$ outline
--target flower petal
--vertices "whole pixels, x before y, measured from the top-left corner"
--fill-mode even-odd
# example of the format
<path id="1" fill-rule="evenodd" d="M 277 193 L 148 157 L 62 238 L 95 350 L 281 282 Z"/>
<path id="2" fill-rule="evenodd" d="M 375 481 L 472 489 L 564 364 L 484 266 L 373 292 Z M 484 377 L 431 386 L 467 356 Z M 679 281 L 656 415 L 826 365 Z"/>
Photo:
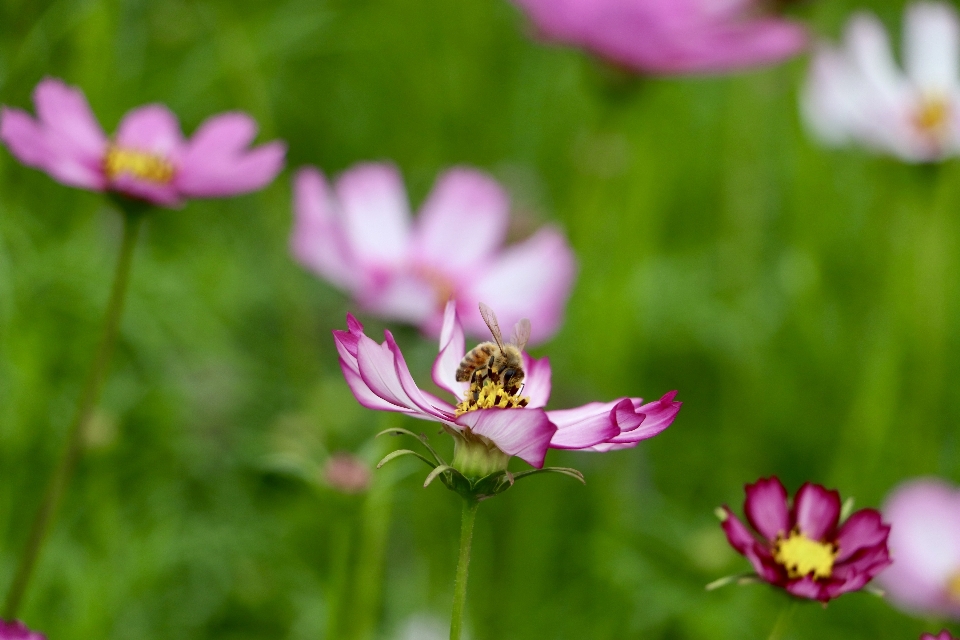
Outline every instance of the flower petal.
<path id="1" fill-rule="evenodd" d="M 576 262 L 572 251 L 563 234 L 555 228 L 545 227 L 527 240 L 505 250 L 483 273 L 480 278 L 467 286 L 459 301 L 465 308 L 476 309 L 481 300 L 496 310 L 502 327 L 510 327 L 523 318 L 528 318 L 532 326 L 531 344 L 543 341 L 552 336 L 559 327 L 576 271 Z M 479 314 L 468 314 L 463 317 L 465 331 L 471 335 L 488 336 L 489 332 Z"/>
<path id="2" fill-rule="evenodd" d="M 44 635 L 30 630 L 21 621 L 15 621 L 7 622 L 0 619 L 0 640 L 47 640 Z"/>
<path id="3" fill-rule="evenodd" d="M 115 138 L 116 145 L 122 148 L 154 154 L 176 164 L 184 145 L 184 141 L 177 118 L 168 108 L 160 104 L 149 104 L 128 112 L 120 122 Z"/>
<path id="4" fill-rule="evenodd" d="M 621 432 L 617 422 L 617 413 L 628 408 L 632 414 L 633 406 L 629 399 L 622 399 L 617 401 L 602 403 L 596 402 L 571 409 L 548 411 L 547 415 L 551 422 L 558 428 L 550 444 L 551 448 L 564 449 L 584 449 L 610 440 Z"/>
<path id="5" fill-rule="evenodd" d="M 351 257 L 334 209 L 335 205 L 331 192 L 322 173 L 313 167 L 299 169 L 294 180 L 294 225 L 290 240 L 291 252 L 300 263 L 319 274 L 336 286 L 352 291 L 361 278 Z"/>
<path id="6" fill-rule="evenodd" d="M 456 380 L 456 372 L 465 354 L 465 340 L 463 330 L 456 309 L 455 301 L 449 301 L 445 308 L 443 324 L 441 331 L 439 345 L 439 352 L 432 369 L 432 378 L 435 384 L 449 392 L 459 399 L 463 397 L 469 385 Z"/>
<path id="7" fill-rule="evenodd" d="M 722 508 L 726 516 L 721 525 L 731 546 L 740 553 L 744 554 L 756 544 L 757 540 L 750 532 L 739 518 L 725 505 Z"/>
<path id="8" fill-rule="evenodd" d="M 487 174 L 471 169 L 455 167 L 439 177 L 418 218 L 413 244 L 413 254 L 418 261 L 453 274 L 461 274 L 482 268 L 503 242 L 507 227 L 509 210 L 509 198 L 501 186 Z"/>
<path id="9" fill-rule="evenodd" d="M 92 112 L 84 95 L 78 88 L 72 87 L 55 78 L 45 78 L 36 87 L 33 98 L 41 126 L 51 137 L 52 141 L 62 148 L 60 155 L 75 157 L 84 164 L 98 163 L 102 161 L 107 141 L 106 136 Z"/>
<path id="10" fill-rule="evenodd" d="M 794 499 L 793 518 L 801 533 L 811 539 L 820 541 L 831 536 L 837 525 L 841 510 L 841 500 L 838 492 L 807 482 L 799 489 Z"/>
<path id="11" fill-rule="evenodd" d="M 361 266 L 389 270 L 400 266 L 408 259 L 410 243 L 410 215 L 404 185 L 396 168 L 391 165 L 370 163 L 358 165 L 341 175 L 335 186 L 335 191 L 342 208 L 344 233 L 352 254 Z"/>
<path id="12" fill-rule="evenodd" d="M 789 581 L 784 588 L 791 594 L 797 597 L 809 599 L 823 599 L 821 585 L 809 575 L 798 579 Z"/>
<path id="13" fill-rule="evenodd" d="M 836 562 L 840 564 L 862 549 L 874 546 L 886 540 L 890 531 L 890 527 L 883 524 L 880 512 L 872 509 L 863 509 L 852 514 L 839 529 L 836 540 L 839 549 Z"/>
<path id="14" fill-rule="evenodd" d="M 557 429 L 541 409 L 484 409 L 469 412 L 459 417 L 457 421 L 460 425 L 471 428 L 474 433 L 489 438 L 503 451 L 509 455 L 521 458 L 533 467 L 542 468 L 547 450 Z"/>
<path id="15" fill-rule="evenodd" d="M 916 2 L 909 5 L 905 11 L 903 46 L 903 60 L 908 75 L 915 84 L 924 91 L 948 96 L 959 88 L 958 65 L 960 58 L 960 26 L 955 9 L 946 3 L 938 2 Z"/>
<path id="16" fill-rule="evenodd" d="M 655 402 L 643 404 L 641 399 L 632 399 L 633 405 L 632 413 L 637 416 L 644 416 L 640 421 L 632 420 L 626 412 L 618 416 L 618 424 L 621 429 L 621 433 L 610 441 L 617 443 L 631 443 L 635 444 L 643 440 L 648 439 L 662 432 L 671 425 L 682 406 L 682 402 L 674 400 L 678 391 L 670 391 Z"/>
<path id="17" fill-rule="evenodd" d="M 754 484 L 745 486 L 746 498 L 744 507 L 745 515 L 750 523 L 763 537 L 772 542 L 791 529 L 787 504 L 787 492 L 778 478 L 772 477 L 768 479 L 760 479 Z"/>
<path id="18" fill-rule="evenodd" d="M 529 402 L 527 406 L 531 408 L 543 408 L 549 400 L 552 386 L 552 374 L 549 358 L 545 357 L 540 359 L 534 358 L 523 352 L 525 377 L 522 394 L 528 398 Z"/>

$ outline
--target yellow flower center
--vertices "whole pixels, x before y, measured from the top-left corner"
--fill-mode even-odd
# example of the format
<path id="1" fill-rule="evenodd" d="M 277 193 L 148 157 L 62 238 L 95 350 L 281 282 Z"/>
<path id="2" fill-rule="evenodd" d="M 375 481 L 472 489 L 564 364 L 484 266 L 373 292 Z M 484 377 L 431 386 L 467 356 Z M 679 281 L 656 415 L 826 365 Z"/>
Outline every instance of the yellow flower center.
<path id="1" fill-rule="evenodd" d="M 960 603 L 960 571 L 957 571 L 948 578 L 946 585 L 946 592 L 949 599 L 956 603 Z"/>
<path id="2" fill-rule="evenodd" d="M 835 544 L 812 540 L 795 529 L 785 538 L 779 536 L 774 547 L 774 560 L 786 569 L 790 578 L 799 578 L 812 574 L 814 578 L 825 579 L 831 576 L 838 549 Z"/>
<path id="3" fill-rule="evenodd" d="M 480 380 L 474 380 L 466 394 L 464 400 L 459 403 L 456 408 L 456 416 L 460 416 L 468 412 L 480 409 L 503 408 L 521 408 L 527 406 L 529 400 L 526 396 L 512 395 L 506 391 L 500 382 L 495 383 L 491 379 L 484 377 L 481 384 Z"/>
<path id="4" fill-rule="evenodd" d="M 936 137 L 940 137 L 945 133 L 951 113 L 950 105 L 948 101 L 939 96 L 928 96 L 922 100 L 919 108 L 914 116 L 914 124 L 924 133 Z"/>
<path id="5" fill-rule="evenodd" d="M 104 161 L 104 170 L 108 178 L 113 179 L 122 175 L 128 175 L 146 181 L 162 184 L 168 183 L 173 179 L 175 172 L 175 167 L 164 157 L 155 154 L 112 146 L 107 151 Z"/>

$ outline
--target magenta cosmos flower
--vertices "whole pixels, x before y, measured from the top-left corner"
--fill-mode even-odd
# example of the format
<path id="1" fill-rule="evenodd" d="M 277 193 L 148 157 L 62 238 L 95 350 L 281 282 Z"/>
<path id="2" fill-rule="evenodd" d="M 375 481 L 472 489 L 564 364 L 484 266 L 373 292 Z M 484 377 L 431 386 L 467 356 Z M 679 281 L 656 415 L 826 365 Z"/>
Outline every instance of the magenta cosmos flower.
<path id="1" fill-rule="evenodd" d="M 761 0 L 513 0 L 531 19 L 539 31 L 546 39 L 582 47 L 618 63 L 641 72 L 659 74 L 716 73 L 776 63 L 795 55 L 805 47 L 807 40 L 806 30 L 799 24 L 781 18 L 763 10 L 768 3 Z"/>
<path id="2" fill-rule="evenodd" d="M 897 68 L 884 25 L 870 13 L 859 13 L 849 20 L 843 45 L 838 48 L 825 44 L 820 46 L 813 59 L 802 101 L 805 118 L 814 135 L 826 145 L 839 146 L 855 143 L 882 154 L 892 155 L 909 162 L 932 162 L 960 154 L 960 24 L 955 8 L 945 3 L 919 2 L 909 6 L 905 13 L 902 53 L 906 73 Z"/>
<path id="3" fill-rule="evenodd" d="M 912 612 L 960 619 L 960 489 L 938 479 L 927 478 L 908 481 L 896 488 L 888 498 L 883 508 L 884 517 L 893 526 L 889 543 L 895 564 L 881 574 L 878 580 L 887 593 L 890 602 Z"/>
<path id="4" fill-rule="evenodd" d="M 386 331 L 386 341 L 380 345 L 365 335 L 362 326 L 352 315 L 348 316 L 348 331 L 334 331 L 342 369 L 348 384 L 359 402 L 367 408 L 404 413 L 413 417 L 440 423 L 455 440 L 454 462 L 449 466 L 438 459 L 436 463 L 472 479 L 505 473 L 510 456 L 517 456 L 538 469 L 542 467 L 548 448 L 602 451 L 634 447 L 637 443 L 660 433 L 672 423 L 681 406 L 672 391 L 657 401 L 645 404 L 640 398 L 623 398 L 609 403 L 591 403 L 575 409 L 545 411 L 551 388 L 551 370 L 548 358 L 536 359 L 522 353 L 522 366 L 517 363 L 501 369 L 491 360 L 487 368 L 477 368 L 469 382 L 459 382 L 457 373 L 466 354 L 464 336 L 455 303 L 451 302 L 446 307 L 438 355 L 432 369 L 433 382 L 453 396 L 454 402 L 448 402 L 418 388 L 392 335 Z M 510 383 L 522 378 L 522 386 Z"/>
<path id="5" fill-rule="evenodd" d="M 23 623 L 18 621 L 8 622 L 0 620 L 0 640 L 46 640 L 45 636 L 39 633 L 31 631 Z"/>
<path id="6" fill-rule="evenodd" d="M 525 315 L 534 323 L 533 343 L 547 339 L 558 329 L 576 272 L 575 258 L 563 234 L 554 227 L 545 227 L 523 242 L 503 248 L 509 217 L 510 201 L 502 187 L 485 173 L 460 167 L 441 174 L 414 223 L 411 216 L 403 182 L 396 168 L 388 164 L 360 164 L 341 175 L 331 190 L 322 174 L 314 168 L 301 169 L 295 179 L 295 223 L 291 240 L 293 256 L 308 268 L 350 294 L 365 311 L 381 317 L 412 323 L 433 337 L 439 333 L 447 300 L 455 300 L 469 334 L 477 336 L 489 335 L 475 308 L 482 299 L 498 310 L 502 319 L 511 326 Z"/>
<path id="7" fill-rule="evenodd" d="M 948 630 L 944 629 L 936 636 L 932 634 L 925 633 L 920 636 L 920 640 L 957 640 Z"/>
<path id="8" fill-rule="evenodd" d="M 217 115 L 204 122 L 189 141 L 184 139 L 175 115 L 162 105 L 154 104 L 137 108 L 125 115 L 112 139 L 105 135 L 81 91 L 56 79 L 46 78 L 37 85 L 33 97 L 38 115 L 36 119 L 22 110 L 4 107 L 0 113 L 0 138 L 23 164 L 43 170 L 63 184 L 96 191 L 112 191 L 157 205 L 172 207 L 179 206 L 185 198 L 222 197 L 258 190 L 271 182 L 284 165 L 285 145 L 278 140 L 250 150 L 248 146 L 256 135 L 257 125 L 249 115 L 236 112 Z"/>
<path id="9" fill-rule="evenodd" d="M 883 524 L 880 512 L 872 509 L 859 510 L 840 524 L 841 504 L 839 493 L 807 482 L 798 490 L 791 508 L 785 488 L 777 477 L 771 477 L 746 486 L 745 514 L 757 537 L 727 507 L 723 507 L 723 528 L 731 545 L 750 561 L 759 579 L 784 589 L 794 596 L 826 602 L 844 593 L 861 589 L 890 562 L 887 543 L 890 526 Z"/>

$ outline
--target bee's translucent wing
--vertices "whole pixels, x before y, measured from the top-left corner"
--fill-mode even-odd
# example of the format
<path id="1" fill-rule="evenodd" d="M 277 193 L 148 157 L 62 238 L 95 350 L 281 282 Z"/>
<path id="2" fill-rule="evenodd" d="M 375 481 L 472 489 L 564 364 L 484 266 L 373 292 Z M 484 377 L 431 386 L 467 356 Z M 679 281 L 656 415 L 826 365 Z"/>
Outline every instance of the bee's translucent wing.
<path id="1" fill-rule="evenodd" d="M 482 302 L 479 305 L 481 315 L 489 329 L 501 351 L 503 351 L 503 345 L 502 334 L 495 314 L 491 308 Z"/>
<path id="2" fill-rule="evenodd" d="M 528 319 L 524 318 L 517 323 L 514 328 L 514 334 L 512 342 L 520 351 L 523 351 L 531 335 L 531 324 Z"/>

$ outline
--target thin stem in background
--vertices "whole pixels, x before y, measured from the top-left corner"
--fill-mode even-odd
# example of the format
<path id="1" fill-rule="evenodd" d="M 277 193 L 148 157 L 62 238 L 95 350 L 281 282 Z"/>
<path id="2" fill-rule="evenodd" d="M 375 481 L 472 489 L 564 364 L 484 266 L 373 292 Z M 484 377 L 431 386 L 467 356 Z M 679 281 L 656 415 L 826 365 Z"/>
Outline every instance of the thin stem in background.
<path id="1" fill-rule="evenodd" d="M 3 618 L 11 620 L 16 618 L 44 543 L 64 493 L 83 451 L 83 435 L 99 397 L 115 343 L 126 295 L 134 250 L 144 215 L 138 212 L 124 211 L 124 233 L 109 300 L 103 321 L 100 339 L 83 388 L 82 394 L 67 435 L 67 443 L 60 461 L 54 469 L 40 506 L 33 520 L 26 547 L 19 560 L 16 572 L 4 605 Z"/>
<path id="2" fill-rule="evenodd" d="M 781 611 L 767 640 L 782 640 L 797 608 L 799 601 L 795 599 L 791 598 L 791 600 Z"/>
<path id="3" fill-rule="evenodd" d="M 462 629 L 468 578 L 468 572 L 470 560 L 474 525 L 479 502 L 472 499 L 465 499 L 462 510 L 460 549 L 458 564 L 455 583 L 450 640 L 460 640 Z"/>

